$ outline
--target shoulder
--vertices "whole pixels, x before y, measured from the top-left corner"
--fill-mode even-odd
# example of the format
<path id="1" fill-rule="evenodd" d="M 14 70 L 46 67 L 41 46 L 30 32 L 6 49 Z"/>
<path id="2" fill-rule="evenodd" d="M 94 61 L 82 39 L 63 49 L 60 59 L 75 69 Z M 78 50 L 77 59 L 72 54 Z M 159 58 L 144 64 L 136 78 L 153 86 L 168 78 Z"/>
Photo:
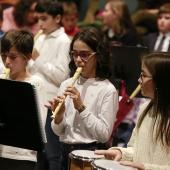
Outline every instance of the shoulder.
<path id="1" fill-rule="evenodd" d="M 152 32 L 154 33 L 150 33 L 145 37 L 150 38 L 156 37 L 160 34 L 157 32 Z"/>
<path id="2" fill-rule="evenodd" d="M 144 44 L 150 47 L 150 46 L 154 45 L 155 42 L 159 34 L 158 32 L 152 32 L 154 33 L 149 33 L 144 39 Z"/>
<path id="3" fill-rule="evenodd" d="M 150 100 L 147 101 L 141 105 L 140 109 L 139 110 L 139 117 L 141 115 L 146 108 L 150 102 Z"/>
<path id="4" fill-rule="evenodd" d="M 112 93 L 117 92 L 117 91 L 114 85 L 107 79 L 103 80 L 100 80 L 95 83 L 97 83 L 99 88 L 100 88 L 102 93 Z"/>
<path id="5" fill-rule="evenodd" d="M 71 41 L 68 35 L 64 32 L 63 32 L 59 35 L 58 40 L 60 40 L 60 42 L 63 42 L 66 43 L 64 42 L 71 43 Z"/>
<path id="6" fill-rule="evenodd" d="M 69 37 L 65 32 L 63 27 L 60 28 L 56 30 L 52 33 L 51 34 L 52 38 L 53 36 L 56 42 L 57 41 L 59 44 L 64 43 L 66 44 L 64 45 L 72 43 L 71 42 L 71 41 Z"/>
<path id="7" fill-rule="evenodd" d="M 150 33 L 146 36 L 146 40 L 156 39 L 158 37 L 159 33 L 157 32 L 152 32 L 154 33 Z"/>
<path id="8" fill-rule="evenodd" d="M 36 75 L 32 75 L 28 80 L 28 82 L 32 84 L 33 85 L 38 86 L 36 87 L 40 87 L 44 86 L 44 80 L 40 77 Z"/>

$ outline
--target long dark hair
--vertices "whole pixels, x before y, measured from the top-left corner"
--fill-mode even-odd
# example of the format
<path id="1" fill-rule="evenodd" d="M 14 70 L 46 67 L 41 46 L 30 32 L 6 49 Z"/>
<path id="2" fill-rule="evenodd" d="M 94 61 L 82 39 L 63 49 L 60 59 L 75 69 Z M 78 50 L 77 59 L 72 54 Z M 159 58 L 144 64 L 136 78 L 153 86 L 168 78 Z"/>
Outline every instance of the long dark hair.
<path id="1" fill-rule="evenodd" d="M 156 141 L 161 140 L 162 144 L 170 146 L 170 94 L 170 85 L 169 87 L 170 81 L 170 53 L 162 52 L 158 52 L 160 53 L 153 53 L 142 57 L 142 61 L 143 63 L 151 74 L 152 75 L 155 86 L 154 99 L 153 98 L 147 107 L 144 111 L 139 120 L 137 127 L 138 129 L 141 125 L 143 120 L 148 113 L 148 111 L 152 109 L 152 115 L 154 123 L 153 125 L 153 129 L 156 129 Z"/>
<path id="2" fill-rule="evenodd" d="M 26 13 L 30 8 L 32 4 L 38 1 L 39 0 L 18 0 L 20 1 L 16 4 L 13 12 L 14 18 L 18 26 L 20 27 L 24 26 L 25 15 Z"/>
<path id="3" fill-rule="evenodd" d="M 98 52 L 96 53 L 97 61 L 96 74 L 96 78 L 103 79 L 105 79 L 111 77 L 111 65 L 110 46 L 108 41 L 106 37 L 102 32 L 97 29 L 93 27 L 84 27 L 86 28 L 82 28 L 74 37 L 71 43 L 70 47 L 70 51 L 74 50 L 73 49 L 74 42 L 77 40 L 79 40 L 86 44 L 88 46 L 95 52 Z M 73 58 L 69 64 L 69 66 L 70 70 L 74 73 L 76 69 L 76 67 Z"/>

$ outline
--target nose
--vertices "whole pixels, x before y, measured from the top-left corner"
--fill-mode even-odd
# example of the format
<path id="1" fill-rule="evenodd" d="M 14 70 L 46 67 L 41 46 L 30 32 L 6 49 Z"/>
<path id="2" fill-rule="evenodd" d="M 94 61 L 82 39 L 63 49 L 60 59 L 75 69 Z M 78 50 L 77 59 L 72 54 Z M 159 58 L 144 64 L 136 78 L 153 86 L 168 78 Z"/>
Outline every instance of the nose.
<path id="1" fill-rule="evenodd" d="M 8 67 L 10 63 L 10 58 L 8 57 L 6 57 L 5 62 L 5 66 Z"/>
<path id="2" fill-rule="evenodd" d="M 39 19 L 38 18 L 38 23 L 40 27 L 43 25 L 41 20 Z"/>
<path id="3" fill-rule="evenodd" d="M 34 10 L 33 14 L 34 18 L 38 19 L 37 18 L 37 14 Z"/>
<path id="4" fill-rule="evenodd" d="M 80 56 L 78 55 L 76 60 L 78 61 L 76 62 L 80 62 L 78 63 L 82 62 L 82 60 Z"/>
<path id="5" fill-rule="evenodd" d="M 138 79 L 139 84 L 140 83 L 141 84 L 142 83 L 141 78 L 140 76 Z"/>

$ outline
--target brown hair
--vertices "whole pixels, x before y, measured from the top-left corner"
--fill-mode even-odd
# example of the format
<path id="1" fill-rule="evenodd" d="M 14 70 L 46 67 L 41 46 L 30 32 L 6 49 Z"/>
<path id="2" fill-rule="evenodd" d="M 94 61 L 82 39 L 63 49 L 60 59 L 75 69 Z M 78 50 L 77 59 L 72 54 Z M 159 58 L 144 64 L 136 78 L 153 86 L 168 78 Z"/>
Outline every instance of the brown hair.
<path id="1" fill-rule="evenodd" d="M 140 125 L 141 127 L 142 122 L 149 111 L 151 111 L 151 115 L 150 115 L 153 119 L 153 131 L 155 128 L 156 134 L 156 141 L 160 140 L 164 146 L 165 145 L 170 146 L 170 103 L 170 85 L 169 87 L 170 81 L 170 75 L 169 77 L 170 71 L 170 53 L 162 52 L 152 53 L 148 55 L 143 56 L 142 59 L 143 64 L 144 64 L 152 76 L 153 77 L 153 81 L 155 85 L 154 97 L 146 108 L 143 113 L 140 117 L 137 127 L 139 129 Z"/>
<path id="2" fill-rule="evenodd" d="M 73 2 L 62 2 L 63 7 L 64 11 L 63 15 L 76 15 L 74 16 L 78 17 L 78 13 L 79 15 L 78 10 L 76 4 Z"/>
<path id="3" fill-rule="evenodd" d="M 161 6 L 160 7 L 158 12 L 158 16 L 159 15 L 163 13 L 170 13 L 170 3 L 166 3 Z"/>
<path id="4" fill-rule="evenodd" d="M 33 34 L 26 29 L 24 28 L 22 29 L 18 28 L 16 29 L 12 29 L 5 33 L 3 37 L 2 36 L 1 45 L 1 52 L 4 53 L 4 54 L 9 52 L 12 47 L 14 47 L 18 52 L 23 54 L 26 57 L 30 54 L 32 53 L 34 42 Z"/>
<path id="5" fill-rule="evenodd" d="M 21 27 L 22 26 L 24 26 L 25 19 L 25 15 L 27 11 L 29 11 L 30 8 L 32 4 L 38 1 L 39 0 L 20 0 L 15 6 L 13 13 L 15 21 L 16 21 L 17 25 Z"/>

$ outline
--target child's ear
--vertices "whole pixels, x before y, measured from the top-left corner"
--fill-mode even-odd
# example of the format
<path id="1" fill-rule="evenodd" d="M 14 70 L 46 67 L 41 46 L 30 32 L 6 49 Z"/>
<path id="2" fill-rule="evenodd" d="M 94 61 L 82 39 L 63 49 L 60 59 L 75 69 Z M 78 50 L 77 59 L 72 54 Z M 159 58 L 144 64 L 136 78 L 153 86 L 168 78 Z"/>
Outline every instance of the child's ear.
<path id="1" fill-rule="evenodd" d="M 29 61 L 32 57 L 32 56 L 31 52 L 30 54 L 28 54 L 27 60 Z"/>
<path id="2" fill-rule="evenodd" d="M 56 25 L 57 23 L 58 25 L 61 21 L 61 15 L 59 13 L 55 18 Z"/>

